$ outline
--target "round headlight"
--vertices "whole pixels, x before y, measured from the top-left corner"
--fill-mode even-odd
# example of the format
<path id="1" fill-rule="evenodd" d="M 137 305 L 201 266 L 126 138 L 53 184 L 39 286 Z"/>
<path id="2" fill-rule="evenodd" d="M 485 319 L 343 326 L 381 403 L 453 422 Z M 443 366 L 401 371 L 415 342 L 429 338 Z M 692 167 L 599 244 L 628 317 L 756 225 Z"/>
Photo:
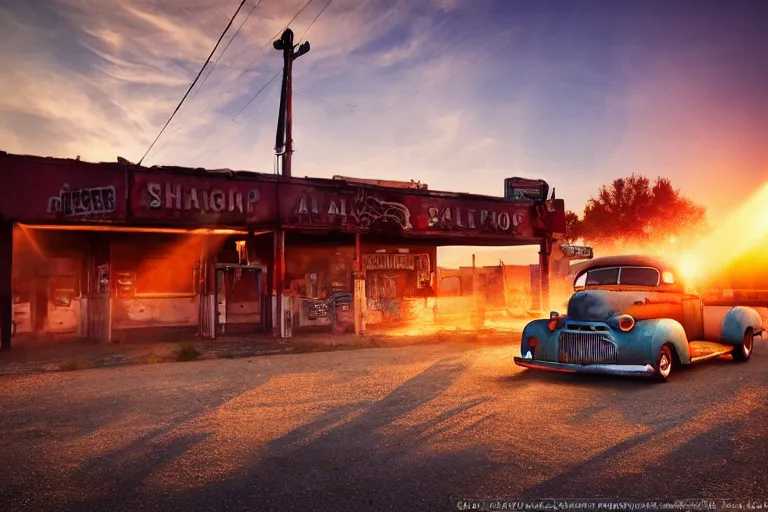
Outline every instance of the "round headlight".
<path id="1" fill-rule="evenodd" d="M 619 329 L 625 332 L 632 330 L 635 325 L 635 321 L 633 317 L 629 315 L 621 315 L 618 319 L 618 323 Z"/>

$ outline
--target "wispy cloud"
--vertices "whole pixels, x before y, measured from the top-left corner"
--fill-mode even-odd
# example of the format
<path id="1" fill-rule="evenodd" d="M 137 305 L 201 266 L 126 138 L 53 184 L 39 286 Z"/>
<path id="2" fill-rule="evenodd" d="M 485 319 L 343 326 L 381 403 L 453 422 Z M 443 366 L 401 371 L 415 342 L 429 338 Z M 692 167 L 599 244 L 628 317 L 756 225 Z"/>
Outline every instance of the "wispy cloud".
<path id="1" fill-rule="evenodd" d="M 307 35 L 313 50 L 295 64 L 295 173 L 327 177 L 336 174 L 423 180 L 435 188 L 500 194 L 505 176 L 536 176 L 549 180 L 576 210 L 604 181 L 633 172 L 667 175 L 696 198 L 722 209 L 739 198 L 740 191 L 709 187 L 695 175 L 729 171 L 747 188 L 768 178 L 768 151 L 764 142 L 768 128 L 768 75 L 764 65 L 768 38 L 758 22 L 761 3 L 744 2 L 745 10 L 713 13 L 682 1 L 663 9 L 656 4 L 590 9 L 585 3 L 558 10 L 548 2 L 523 3 L 498 0 L 366 0 L 313 0 L 290 25 L 299 39 L 322 10 L 326 9 Z M 113 161 L 117 155 L 136 160 L 142 155 L 194 77 L 239 1 L 233 0 L 53 0 L 41 3 L 7 0 L 0 9 L 0 63 L 5 73 L 0 85 L 0 140 L 6 151 Z M 223 55 L 215 54 L 216 67 L 192 95 L 145 162 L 272 171 L 279 79 L 248 103 L 281 67 L 280 55 L 271 47 L 271 39 L 306 4 L 306 0 L 262 0 Z M 229 33 L 239 27 L 258 0 L 249 0 Z"/>

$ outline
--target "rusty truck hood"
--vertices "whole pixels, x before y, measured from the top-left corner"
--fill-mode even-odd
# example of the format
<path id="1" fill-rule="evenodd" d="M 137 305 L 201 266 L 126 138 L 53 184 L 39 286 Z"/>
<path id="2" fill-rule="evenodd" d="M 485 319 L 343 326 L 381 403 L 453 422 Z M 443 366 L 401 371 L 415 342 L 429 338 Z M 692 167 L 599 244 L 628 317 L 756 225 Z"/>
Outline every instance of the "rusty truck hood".
<path id="1" fill-rule="evenodd" d="M 600 290 L 587 290 L 577 292 L 569 299 L 567 315 L 571 320 L 594 322 L 605 322 L 613 316 L 622 313 L 631 313 L 637 310 L 637 307 L 648 303 L 651 294 L 643 292 Z"/>

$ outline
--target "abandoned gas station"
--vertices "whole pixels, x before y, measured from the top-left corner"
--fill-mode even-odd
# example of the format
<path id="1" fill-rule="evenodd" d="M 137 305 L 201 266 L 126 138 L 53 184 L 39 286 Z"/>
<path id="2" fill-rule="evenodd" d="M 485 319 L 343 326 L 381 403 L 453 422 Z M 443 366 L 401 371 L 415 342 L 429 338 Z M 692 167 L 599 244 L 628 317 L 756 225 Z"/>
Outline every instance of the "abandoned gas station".
<path id="1" fill-rule="evenodd" d="M 98 163 L 0 153 L 0 319 L 3 348 L 11 348 L 12 338 L 25 335 L 59 335 L 110 341 L 114 333 L 126 330 L 188 328 L 209 339 L 221 333 L 273 332 L 280 337 L 290 336 L 293 329 L 322 323 L 323 316 L 315 311 L 319 302 L 337 293 L 350 296 L 356 333 L 364 332 L 367 324 L 386 321 L 401 297 L 418 296 L 435 284 L 437 246 L 539 246 L 540 309 L 548 306 L 551 250 L 565 230 L 565 206 L 544 181 L 510 178 L 503 183 L 504 193 L 498 197 L 429 190 L 424 184 L 340 178 L 329 179 L 299 178 L 242 171 L 140 166 L 125 162 Z"/>

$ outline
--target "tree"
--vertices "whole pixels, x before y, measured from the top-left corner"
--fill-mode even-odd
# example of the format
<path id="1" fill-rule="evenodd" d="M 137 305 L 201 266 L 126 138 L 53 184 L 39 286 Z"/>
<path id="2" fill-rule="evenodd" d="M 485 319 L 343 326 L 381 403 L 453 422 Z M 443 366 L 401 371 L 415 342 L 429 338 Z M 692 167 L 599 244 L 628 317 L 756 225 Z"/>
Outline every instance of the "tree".
<path id="1" fill-rule="evenodd" d="M 594 246 L 613 247 L 631 244 L 657 243 L 667 241 L 672 238 L 684 239 L 698 235 L 705 227 L 706 209 L 683 195 L 679 190 L 674 188 L 668 179 L 659 177 L 652 185 L 647 177 L 634 174 L 628 177 L 616 179 L 610 185 L 601 187 L 597 195 L 587 202 L 582 219 L 571 219 L 571 233 L 565 236 L 575 236 Z M 566 223 L 567 229 L 569 220 L 566 215 Z"/>
<path id="2" fill-rule="evenodd" d="M 565 219 L 565 227 L 566 231 L 564 241 L 569 244 L 573 244 L 577 240 L 581 238 L 581 221 L 577 213 L 570 210 L 566 212 Z"/>

